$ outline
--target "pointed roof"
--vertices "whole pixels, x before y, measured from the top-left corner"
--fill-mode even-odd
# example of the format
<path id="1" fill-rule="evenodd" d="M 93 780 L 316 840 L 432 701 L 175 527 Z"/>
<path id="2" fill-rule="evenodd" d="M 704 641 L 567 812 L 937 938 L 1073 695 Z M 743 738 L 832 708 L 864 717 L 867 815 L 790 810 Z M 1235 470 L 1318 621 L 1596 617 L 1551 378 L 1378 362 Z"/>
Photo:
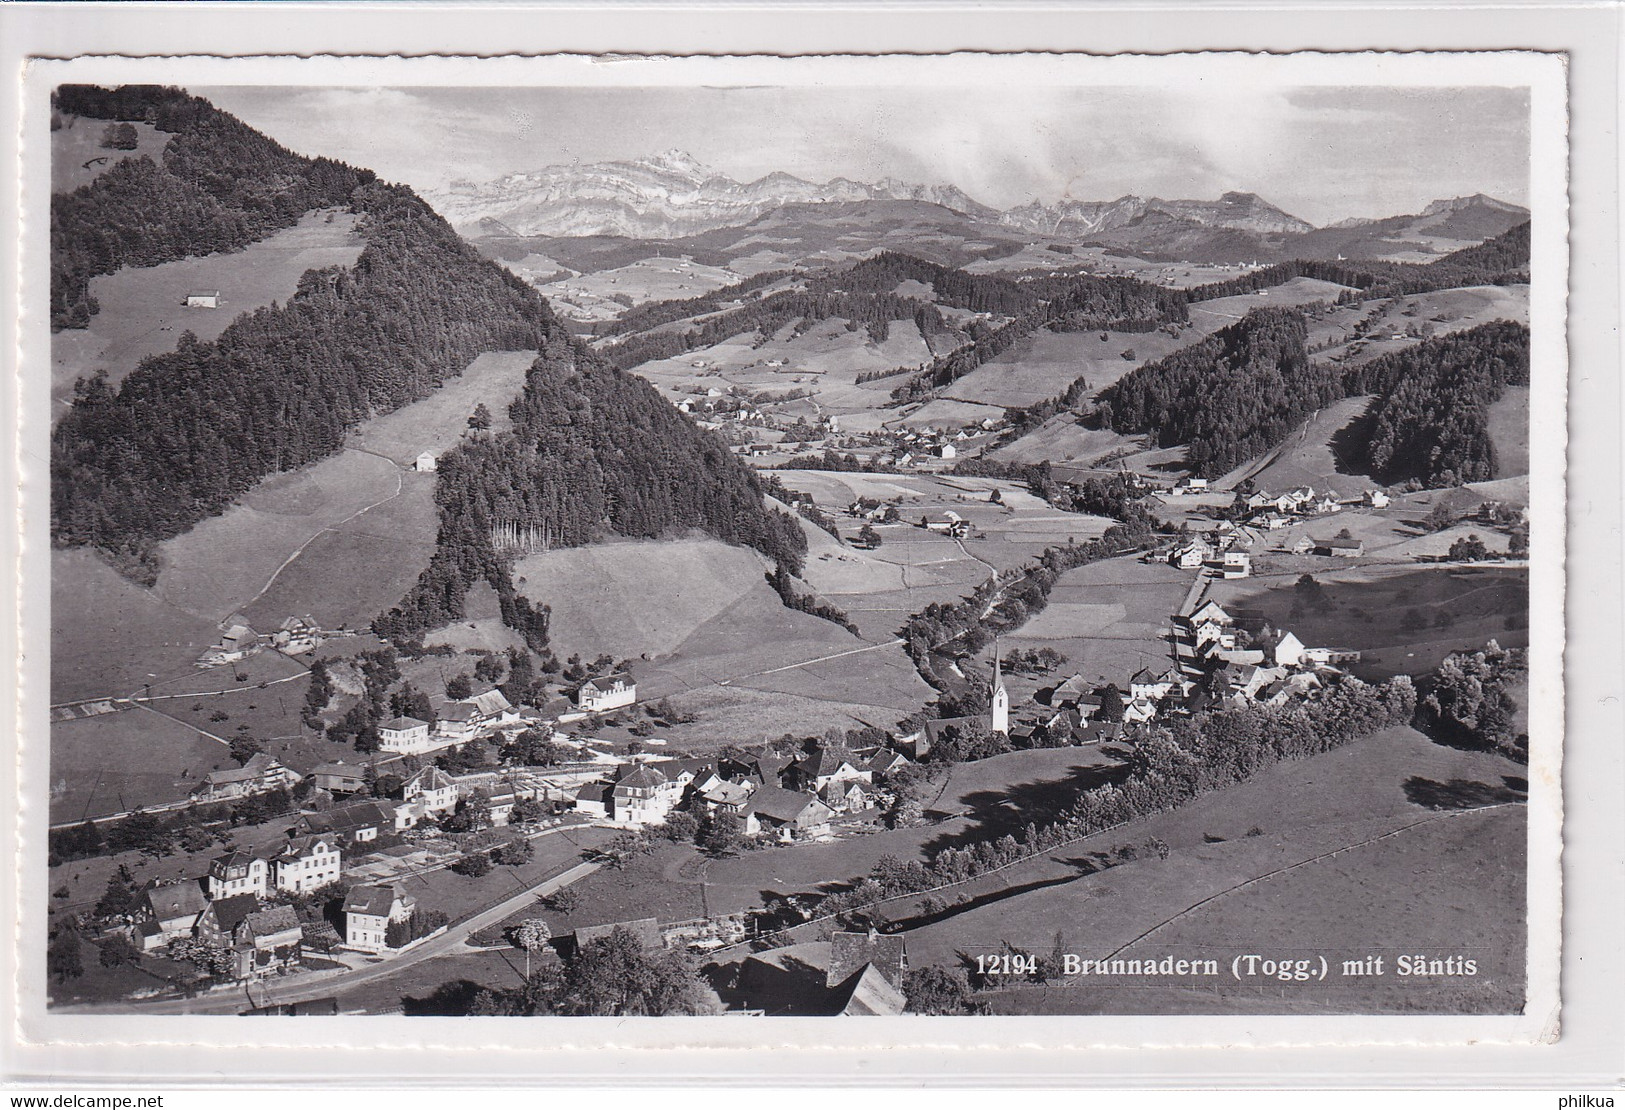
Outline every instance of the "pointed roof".
<path id="1" fill-rule="evenodd" d="M 384 722 L 378 726 L 381 730 L 400 731 L 408 731 L 414 729 L 428 727 L 428 722 L 409 716 L 400 716 Z"/>
<path id="2" fill-rule="evenodd" d="M 835 933 L 831 938 L 831 952 L 826 981 L 827 986 L 834 987 L 844 982 L 865 966 L 873 967 L 888 981 L 900 986 L 907 966 L 905 937 L 901 934 L 883 934 L 870 930 Z"/>
<path id="3" fill-rule="evenodd" d="M 145 898 L 159 921 L 200 914 L 206 907 L 207 901 L 201 888 L 193 880 L 176 883 L 150 886 L 145 892 Z"/>
<path id="4" fill-rule="evenodd" d="M 235 931 L 238 925 L 259 909 L 258 899 L 253 893 L 249 893 L 216 900 L 210 904 L 209 911 L 222 932 L 229 935 Z"/>
<path id="5" fill-rule="evenodd" d="M 1002 676 L 1001 648 L 997 637 L 995 637 L 995 649 L 993 667 L 992 690 L 996 692 L 1004 688 Z"/>
<path id="6" fill-rule="evenodd" d="M 478 694 L 467 700 L 479 714 L 488 716 L 506 712 L 512 709 L 512 705 L 500 689 L 495 688 Z"/>
<path id="7" fill-rule="evenodd" d="M 436 791 L 455 787 L 455 781 L 437 766 L 432 765 L 421 770 L 409 779 L 406 785 L 406 790 Z"/>
<path id="8" fill-rule="evenodd" d="M 343 908 L 344 912 L 386 917 L 390 914 L 394 904 L 401 896 L 399 890 L 393 886 L 370 884 L 361 884 L 351 888 L 347 895 Z"/>

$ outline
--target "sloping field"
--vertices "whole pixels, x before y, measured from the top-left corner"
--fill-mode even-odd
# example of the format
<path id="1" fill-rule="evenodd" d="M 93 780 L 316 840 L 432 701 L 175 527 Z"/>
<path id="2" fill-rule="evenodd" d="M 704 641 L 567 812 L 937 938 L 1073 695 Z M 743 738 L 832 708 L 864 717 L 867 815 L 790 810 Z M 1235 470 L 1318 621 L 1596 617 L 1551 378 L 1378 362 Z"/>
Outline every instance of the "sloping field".
<path id="1" fill-rule="evenodd" d="M 51 551 L 51 702 L 59 703 L 101 696 L 127 696 L 147 681 L 191 672 L 194 659 L 220 635 L 214 624 L 171 605 L 156 593 L 124 578 L 86 548 Z"/>
<path id="2" fill-rule="evenodd" d="M 439 519 L 433 499 L 433 474 L 402 473 L 400 494 L 322 531 L 276 574 L 262 594 L 241 610 L 256 630 L 274 628 L 289 615 L 311 615 L 325 628 L 361 628 L 402 600 L 433 555 Z"/>
<path id="3" fill-rule="evenodd" d="M 1363 659 L 1352 668 L 1361 677 L 1380 678 L 1399 673 L 1420 674 L 1432 669 L 1450 651 L 1477 649 L 1493 637 L 1506 647 L 1527 644 L 1527 570 L 1523 568 L 1419 568 L 1408 566 L 1316 570 L 1314 576 L 1323 589 L 1323 600 L 1300 602 L 1295 586 L 1297 575 L 1211 583 L 1209 595 L 1235 614 L 1253 613 L 1267 618 L 1273 625 L 1291 629 L 1305 644 L 1362 651 Z"/>
<path id="4" fill-rule="evenodd" d="M 1501 398 L 1489 407 L 1487 414 L 1488 431 L 1496 456 L 1495 478 L 1502 479 L 1528 474 L 1530 449 L 1529 432 L 1529 386 L 1508 388 Z"/>
<path id="5" fill-rule="evenodd" d="M 1166 634 L 1192 582 L 1191 574 L 1161 563 L 1144 564 L 1131 557 L 1103 561 L 1064 572 L 1051 593 L 1048 606 L 1015 632 L 1002 638 L 1005 649 L 1051 647 L 1068 657 L 1067 670 L 1101 682 L 1114 682 L 1125 689 L 1128 677 L 1144 665 L 1160 671 L 1171 662 Z"/>
<path id="6" fill-rule="evenodd" d="M 627 541 L 565 549 L 525 557 L 514 566 L 515 585 L 531 600 L 547 604 L 552 608 L 551 638 L 563 655 L 578 652 L 588 659 L 604 652 L 621 657 L 661 657 L 673 653 L 708 622 L 762 590 L 777 608 L 783 609 L 762 578 L 768 566 L 756 552 L 704 537 L 674 541 Z"/>
<path id="7" fill-rule="evenodd" d="M 486 406 L 491 416 L 491 434 L 506 431 L 511 425 L 508 409 L 523 388 L 527 371 L 536 358 L 536 351 L 487 352 L 474 359 L 459 376 L 447 380 L 428 397 L 367 421 L 348 439 L 349 446 L 386 456 L 401 466 L 411 466 L 422 451 L 438 453 L 451 449 L 469 432 L 468 420 L 480 403 Z"/>
<path id="8" fill-rule="evenodd" d="M 52 338 L 52 400 L 58 407 L 70 398 L 75 379 L 106 369 L 110 383 L 117 384 L 145 357 L 174 350 L 182 333 L 189 330 L 201 340 L 215 340 L 237 316 L 293 297 L 300 277 L 312 268 L 354 264 L 365 244 L 354 230 L 358 217 L 352 213 L 323 210 L 306 214 L 299 223 L 235 253 L 196 257 L 149 267 L 124 269 L 91 279 L 90 290 L 101 306 L 88 328 L 59 331 Z M 219 290 L 223 303 L 218 309 L 186 308 L 183 301 L 190 292 Z"/>
<path id="9" fill-rule="evenodd" d="M 1308 950 L 1341 960 L 1386 950 L 1391 967 L 1394 954 L 1476 945 L 1495 970 L 1470 985 L 1475 997 L 1503 999 L 1522 949 L 1523 820 L 1519 807 L 1449 816 L 1471 806 L 1518 799 L 1523 789 L 1522 768 L 1498 757 L 1438 747 L 1408 728 L 1395 728 L 1316 758 L 1274 766 L 1249 782 L 1084 841 L 999 876 L 1005 889 L 1057 881 L 908 932 L 910 956 L 915 965 L 956 962 L 960 954 L 996 950 L 1003 940 L 1033 952 L 1049 952 L 1060 929 L 1069 950 L 1096 959 L 1128 947 L 1123 955 L 1217 958 L 1225 966 L 1236 951 Z M 1180 1009 L 1171 995 L 1191 988 L 1140 990 L 1129 981 L 1073 980 L 1073 987 L 1015 991 L 1000 997 L 999 1009 L 1015 1012 L 1162 1012 Z M 1167 861 L 1149 857 L 1089 876 L 1087 858 L 1157 836 L 1173 850 Z M 1334 982 L 1289 987 L 1285 997 L 1294 1010 L 1335 1010 L 1348 987 Z M 1395 1009 L 1442 1008 L 1460 998 L 1433 984 L 1405 984 L 1404 999 L 1389 998 Z M 1228 981 L 1216 996 L 1209 980 L 1189 1012 L 1242 1006 L 1256 987 Z M 1239 884 L 1296 864 L 1305 865 L 1248 887 Z M 1306 861 L 1352 845 L 1364 845 L 1329 860 Z M 1191 913 L 1197 902 L 1214 895 L 1218 899 Z"/>
<path id="10" fill-rule="evenodd" d="M 351 520 L 367 508 L 398 496 L 403 488 L 403 474 L 390 460 L 351 449 L 299 470 L 276 475 L 261 482 L 225 513 L 201 522 L 190 531 L 159 546 L 162 570 L 156 587 L 159 594 L 174 605 L 216 622 L 253 601 L 297 552 L 326 530 Z"/>
<path id="11" fill-rule="evenodd" d="M 1266 491 L 1282 491 L 1308 485 L 1318 490 L 1325 489 L 1327 477 L 1347 473 L 1339 468 L 1332 446 L 1335 438 L 1365 413 L 1374 397 L 1357 396 L 1340 400 L 1319 411 L 1292 437 L 1278 449 L 1275 458 L 1252 478 L 1257 488 Z"/>
<path id="12" fill-rule="evenodd" d="M 1256 308 L 1279 307 L 1297 307 L 1318 302 L 1333 302 L 1347 287 L 1311 278 L 1296 278 L 1279 286 L 1251 293 L 1199 302 L 1189 306 L 1191 324 L 1204 333 L 1215 331 L 1237 321 Z"/>
<path id="13" fill-rule="evenodd" d="M 101 145 L 103 135 L 112 122 L 65 114 L 60 116 L 63 126 L 50 133 L 51 189 L 52 193 L 68 193 L 90 183 L 126 158 L 147 157 L 158 163 L 171 137 L 169 133 L 159 132 L 153 123 L 133 122 L 138 144 L 135 150 L 108 149 Z"/>
<path id="14" fill-rule="evenodd" d="M 911 429 L 928 428 L 955 429 L 991 418 L 996 420 L 1004 417 L 1004 409 L 993 405 L 969 403 L 945 398 L 939 398 L 926 403 L 900 419 L 886 421 L 887 425 Z"/>
<path id="15" fill-rule="evenodd" d="M 233 764 L 226 747 L 160 714 L 135 709 L 50 725 L 50 814 L 52 823 L 127 811 L 136 807 L 183 799 L 207 772 Z"/>
<path id="16" fill-rule="evenodd" d="M 1087 428 L 1078 423 L 1077 417 L 1070 413 L 1063 413 L 1053 417 L 1026 435 L 992 452 L 993 457 L 1010 462 L 1029 463 L 1044 462 L 1089 464 L 1107 454 L 1126 448 L 1137 451 L 1143 447 L 1143 437 L 1129 437 L 1113 431 Z"/>
<path id="17" fill-rule="evenodd" d="M 1087 378 L 1090 398 L 1139 366 L 1161 358 L 1175 350 L 1201 340 L 1201 333 L 1191 328 L 1178 338 L 1162 332 L 1140 333 L 1086 331 L 1058 332 L 1042 330 L 949 386 L 942 396 L 964 401 L 1023 408 L 1060 395 L 1079 377 Z"/>

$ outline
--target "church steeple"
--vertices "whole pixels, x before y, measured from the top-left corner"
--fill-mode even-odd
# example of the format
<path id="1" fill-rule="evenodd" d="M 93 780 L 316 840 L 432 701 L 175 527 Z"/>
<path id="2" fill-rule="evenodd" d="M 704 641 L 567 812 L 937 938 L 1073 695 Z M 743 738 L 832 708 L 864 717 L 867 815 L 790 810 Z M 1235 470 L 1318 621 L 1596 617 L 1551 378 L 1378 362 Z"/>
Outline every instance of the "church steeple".
<path id="1" fill-rule="evenodd" d="M 995 638 L 995 651 L 990 695 L 991 731 L 1007 735 L 1009 731 L 1009 695 L 1002 678 L 1002 668 L 1001 651 L 997 638 Z"/>

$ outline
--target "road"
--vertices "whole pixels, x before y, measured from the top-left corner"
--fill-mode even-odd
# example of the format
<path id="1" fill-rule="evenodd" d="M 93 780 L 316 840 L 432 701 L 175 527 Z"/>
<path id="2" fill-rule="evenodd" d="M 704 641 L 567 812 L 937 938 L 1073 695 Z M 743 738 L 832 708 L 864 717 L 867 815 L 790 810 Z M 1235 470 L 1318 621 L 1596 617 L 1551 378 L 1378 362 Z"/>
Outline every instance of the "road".
<path id="1" fill-rule="evenodd" d="M 546 896 L 597 871 L 602 864 L 583 861 L 492 906 L 405 953 L 363 967 L 341 972 L 319 972 L 244 986 L 242 995 L 235 988 L 188 999 L 169 1000 L 145 1004 L 138 1002 L 63 1008 L 60 1012 L 96 1013 L 183 1014 L 238 1013 L 251 1006 L 277 1005 L 333 996 L 394 974 L 434 958 L 456 953 L 471 934 L 501 921 Z"/>

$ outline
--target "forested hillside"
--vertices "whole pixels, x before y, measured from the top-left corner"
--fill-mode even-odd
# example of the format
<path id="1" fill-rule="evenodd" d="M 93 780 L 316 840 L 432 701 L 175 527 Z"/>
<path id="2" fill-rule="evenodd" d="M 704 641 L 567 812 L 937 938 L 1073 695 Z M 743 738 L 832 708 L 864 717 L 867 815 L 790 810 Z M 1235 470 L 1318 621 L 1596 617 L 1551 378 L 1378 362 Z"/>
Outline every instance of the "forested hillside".
<path id="1" fill-rule="evenodd" d="M 161 131 L 174 133 L 159 164 L 146 157 L 121 160 L 90 184 L 69 193 L 53 195 L 51 209 L 51 317 L 53 329 L 84 327 L 99 308 L 87 290 L 90 278 L 125 266 L 149 266 L 197 255 L 238 249 L 294 224 L 307 210 L 347 204 L 356 187 L 373 182 L 374 174 L 327 159 L 299 157 L 206 101 L 177 89 L 154 86 L 125 86 L 115 90 L 66 84 L 53 93 L 55 110 L 96 119 L 150 121 Z"/>
<path id="2" fill-rule="evenodd" d="M 1366 297 L 1384 297 L 1415 294 L 1474 285 L 1525 283 L 1529 281 L 1530 223 L 1526 222 L 1482 244 L 1464 248 L 1426 264 L 1395 263 L 1375 261 L 1344 262 L 1317 260 L 1292 260 L 1267 267 L 1225 281 L 1194 287 L 1184 292 L 1191 303 L 1252 292 L 1282 284 L 1301 276 L 1353 287 Z"/>
<path id="3" fill-rule="evenodd" d="M 1259 309 L 1200 342 L 1133 371 L 1101 393 L 1097 414 L 1102 426 L 1128 432 L 1151 432 L 1160 448 L 1187 444 L 1186 465 L 1196 475 L 1217 476 L 1270 448 L 1318 408 L 1343 395 L 1340 374 L 1327 367 L 1311 367 L 1306 349 L 1307 330 L 1301 313 L 1283 309 Z"/>
<path id="4" fill-rule="evenodd" d="M 649 538 L 700 528 L 728 542 L 750 545 L 773 559 L 783 572 L 798 573 L 806 547 L 805 535 L 792 517 L 765 507 L 761 482 L 712 434 L 697 428 L 641 379 L 608 364 L 555 331 L 530 370 L 524 392 L 512 406 L 513 430 L 469 442 L 440 459 L 436 495 L 441 513 L 439 547 L 428 570 L 400 605 L 374 625 L 384 635 L 413 635 L 461 616 L 466 588 L 483 578 L 497 589 L 507 623 L 523 632 L 538 651 L 546 646 L 546 615 L 515 594 L 505 564 L 492 547 L 490 528 L 495 522 L 534 527 L 554 546 L 576 546 L 613 534 Z"/>
<path id="5" fill-rule="evenodd" d="M 1373 475 L 1389 483 L 1415 479 L 1430 487 L 1445 487 L 1494 478 L 1496 458 L 1487 425 L 1488 408 L 1512 385 L 1528 385 L 1530 369 L 1530 331 L 1521 324 L 1499 321 L 1437 339 L 1382 357 L 1349 372 L 1345 387 L 1349 394 L 1378 393 L 1382 396 L 1371 412 L 1369 434 L 1362 444 L 1365 460 Z"/>
<path id="6" fill-rule="evenodd" d="M 219 512 L 262 478 L 332 455 L 359 422 L 425 396 L 484 351 L 539 349 L 508 433 L 478 439 L 444 457 L 437 487 L 441 516 L 438 553 L 392 627 L 411 627 L 461 614 L 463 590 L 483 577 L 498 587 L 506 620 L 535 641 L 545 642 L 546 612 L 515 596 L 489 544 L 493 520 L 537 524 L 558 544 L 586 543 L 611 531 L 645 537 L 694 527 L 757 548 L 791 569 L 798 568 L 805 540 L 795 522 L 766 508 L 758 480 L 715 436 L 694 426 L 648 386 L 573 344 L 536 291 L 478 254 L 408 188 L 373 183 L 369 176 L 345 200 L 358 214 L 366 245 L 354 266 L 306 272 L 292 300 L 240 317 L 211 344 L 184 335 L 176 351 L 144 360 L 115 390 L 99 379 L 82 382 L 52 437 L 52 535 L 61 545 L 94 544 L 135 576 L 151 581 L 154 545 Z M 121 91 L 104 95 L 107 111 L 131 111 L 145 101 Z M 203 113 L 241 124 L 188 97 Z M 201 178 L 214 172 L 200 162 L 192 170 Z"/>

